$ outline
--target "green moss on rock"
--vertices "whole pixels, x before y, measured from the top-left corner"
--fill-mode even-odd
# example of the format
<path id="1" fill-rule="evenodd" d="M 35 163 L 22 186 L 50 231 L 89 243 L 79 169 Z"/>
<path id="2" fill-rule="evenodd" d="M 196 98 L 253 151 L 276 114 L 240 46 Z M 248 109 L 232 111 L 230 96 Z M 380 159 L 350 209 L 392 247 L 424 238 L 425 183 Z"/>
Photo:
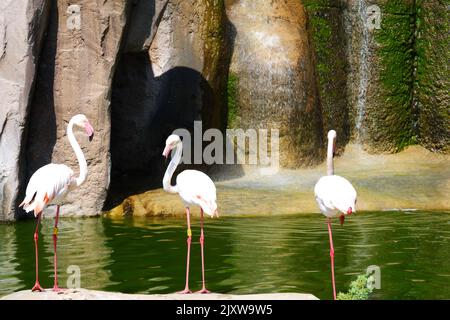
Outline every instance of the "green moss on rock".
<path id="1" fill-rule="evenodd" d="M 321 105 L 324 131 L 325 136 L 329 129 L 333 129 L 337 130 L 339 135 L 338 146 L 342 148 L 347 144 L 350 137 L 349 116 L 348 103 L 346 94 L 347 76 L 347 68 L 346 45 L 342 13 L 342 9 L 334 7 L 340 5 L 339 1 L 324 1 L 320 2 L 312 1 L 307 1 L 306 8 L 308 15 L 309 27 L 314 49 L 316 64 L 316 72 Z"/>
<path id="2" fill-rule="evenodd" d="M 420 144 L 433 151 L 446 152 L 450 152 L 450 100 L 449 93 L 450 89 L 449 64 L 450 59 L 449 40 L 449 19 L 448 8 L 450 5 L 450 0 L 441 1 L 433 0 L 422 1 L 417 1 L 417 9 L 416 32 L 417 74 L 414 88 L 415 104 L 415 108 L 417 112 L 418 139 Z"/>
<path id="3" fill-rule="evenodd" d="M 379 78 L 381 91 L 376 100 L 369 109 L 368 113 L 371 118 L 369 125 L 372 143 L 377 143 L 386 151 L 399 151 L 408 145 L 415 143 L 416 139 L 413 124 L 414 115 L 412 109 L 413 97 L 412 93 L 414 80 L 414 29 L 412 22 L 411 8 L 396 1 L 388 1 L 386 5 L 381 7 L 382 12 L 399 12 L 402 14 L 383 14 L 381 29 L 375 33 L 375 38 L 379 48 L 376 53 L 379 60 Z M 374 135 L 380 137 L 380 139 L 374 139 Z M 379 143 L 382 139 L 384 143 Z"/>
<path id="4" fill-rule="evenodd" d="M 228 74 L 227 89 L 227 109 L 228 113 L 227 117 L 228 121 L 228 127 L 231 128 L 235 128 L 236 126 L 237 110 L 237 83 L 238 79 L 236 75 L 231 72 Z"/>

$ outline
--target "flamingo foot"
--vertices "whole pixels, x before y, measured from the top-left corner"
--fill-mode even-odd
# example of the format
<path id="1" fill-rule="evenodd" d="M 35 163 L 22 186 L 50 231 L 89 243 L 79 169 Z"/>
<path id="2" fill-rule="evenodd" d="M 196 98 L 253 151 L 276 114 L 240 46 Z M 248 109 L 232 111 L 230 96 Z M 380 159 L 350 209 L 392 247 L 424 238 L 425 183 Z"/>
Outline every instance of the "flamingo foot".
<path id="1" fill-rule="evenodd" d="M 32 292 L 37 291 L 42 292 L 45 290 L 40 286 L 39 282 L 36 282 L 32 289 L 31 290 Z"/>
<path id="2" fill-rule="evenodd" d="M 195 292 L 195 293 L 200 294 L 207 294 L 211 293 L 210 291 L 205 288 L 203 288 L 200 290 Z"/>
<path id="3" fill-rule="evenodd" d="M 177 294 L 192 294 L 192 291 L 188 288 L 185 289 L 181 291 L 178 291 Z"/>
<path id="4" fill-rule="evenodd" d="M 56 285 L 55 285 L 52 290 L 52 291 L 57 293 L 61 293 L 67 289 L 61 288 L 60 288 Z"/>

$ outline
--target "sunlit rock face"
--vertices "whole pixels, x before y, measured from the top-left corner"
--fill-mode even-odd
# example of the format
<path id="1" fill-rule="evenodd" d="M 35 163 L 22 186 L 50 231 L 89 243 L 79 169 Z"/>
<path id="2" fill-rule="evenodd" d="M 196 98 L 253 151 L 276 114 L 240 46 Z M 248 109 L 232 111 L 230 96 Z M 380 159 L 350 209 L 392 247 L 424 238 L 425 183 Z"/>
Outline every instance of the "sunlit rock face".
<path id="1" fill-rule="evenodd" d="M 88 177 L 85 184 L 70 193 L 62 211 L 62 215 L 96 215 L 100 213 L 109 183 L 110 159 L 109 155 L 110 125 L 109 109 L 110 101 L 110 88 L 127 15 L 127 0 L 100 1 L 58 1 L 53 11 L 44 51 L 48 54 L 39 69 L 36 94 L 30 108 L 31 118 L 28 132 L 27 159 L 27 176 L 24 186 L 35 170 L 49 162 L 64 163 L 72 168 L 78 175 L 78 163 L 66 135 L 68 121 L 76 114 L 84 113 L 95 129 L 95 136 L 90 144 L 83 133 L 76 135 L 88 162 Z"/>
<path id="2" fill-rule="evenodd" d="M 225 1 L 227 13 L 230 24 L 229 36 L 233 42 L 233 51 L 229 79 L 236 88 L 234 96 L 228 98 L 234 101 L 229 105 L 228 125 L 232 128 L 253 129 L 280 129 L 280 164 L 285 167 L 300 167 L 321 161 L 323 146 L 321 112 L 318 97 L 312 49 L 307 30 L 307 16 L 301 1 L 260 1 L 238 0 L 236 1 Z M 234 108 L 230 110 L 230 105 Z"/>
<path id="3" fill-rule="evenodd" d="M 21 153 L 28 103 L 31 96 L 40 50 L 48 16 L 50 1 L 38 0 L 1 0 L 0 5 L 0 130 L 0 220 L 10 220 L 14 219 L 15 205 L 19 185 Z"/>

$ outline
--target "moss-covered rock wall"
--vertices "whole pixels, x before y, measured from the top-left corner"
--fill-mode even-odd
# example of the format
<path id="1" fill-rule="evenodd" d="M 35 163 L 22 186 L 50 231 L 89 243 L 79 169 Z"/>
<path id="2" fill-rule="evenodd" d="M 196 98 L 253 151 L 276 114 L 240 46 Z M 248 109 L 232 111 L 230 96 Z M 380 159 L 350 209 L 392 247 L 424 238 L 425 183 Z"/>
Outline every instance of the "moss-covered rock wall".
<path id="1" fill-rule="evenodd" d="M 414 108 L 417 113 L 418 142 L 430 150 L 449 153 L 450 149 L 450 79 L 449 64 L 450 60 L 449 19 L 450 0 L 421 0 L 416 2 L 416 43 L 415 47 L 416 57 L 415 67 L 417 68 L 414 86 Z"/>
<path id="2" fill-rule="evenodd" d="M 310 37 L 312 40 L 315 56 L 315 63 L 320 102 L 322 107 L 322 117 L 325 139 L 328 130 L 332 129 L 336 130 L 338 134 L 337 145 L 338 149 L 342 149 L 348 142 L 350 138 L 350 132 L 349 105 L 346 92 L 347 82 L 347 72 L 348 66 L 346 40 L 343 12 L 345 8 L 345 1 L 339 0 L 325 0 L 321 1 L 313 0 L 304 0 L 306 10 L 308 14 L 308 22 Z"/>

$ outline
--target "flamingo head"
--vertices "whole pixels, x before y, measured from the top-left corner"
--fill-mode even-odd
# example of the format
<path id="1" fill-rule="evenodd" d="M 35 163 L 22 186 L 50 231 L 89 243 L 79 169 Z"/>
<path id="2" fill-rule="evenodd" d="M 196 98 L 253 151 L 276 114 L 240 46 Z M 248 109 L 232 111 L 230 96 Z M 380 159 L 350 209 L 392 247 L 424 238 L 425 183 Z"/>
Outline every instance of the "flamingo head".
<path id="1" fill-rule="evenodd" d="M 92 141 L 94 134 L 94 129 L 87 118 L 84 114 L 78 114 L 72 118 L 73 123 L 79 127 L 84 129 L 86 133 L 89 138 L 89 141 Z"/>
<path id="2" fill-rule="evenodd" d="M 329 130 L 329 131 L 327 136 L 329 141 L 331 140 L 332 141 L 333 149 L 333 156 L 335 155 L 336 151 L 336 140 L 337 134 L 335 130 Z"/>
<path id="3" fill-rule="evenodd" d="M 177 135 L 172 134 L 167 138 L 165 148 L 162 154 L 163 156 L 167 158 L 169 154 L 177 145 L 181 143 L 181 140 L 179 136 Z"/>

